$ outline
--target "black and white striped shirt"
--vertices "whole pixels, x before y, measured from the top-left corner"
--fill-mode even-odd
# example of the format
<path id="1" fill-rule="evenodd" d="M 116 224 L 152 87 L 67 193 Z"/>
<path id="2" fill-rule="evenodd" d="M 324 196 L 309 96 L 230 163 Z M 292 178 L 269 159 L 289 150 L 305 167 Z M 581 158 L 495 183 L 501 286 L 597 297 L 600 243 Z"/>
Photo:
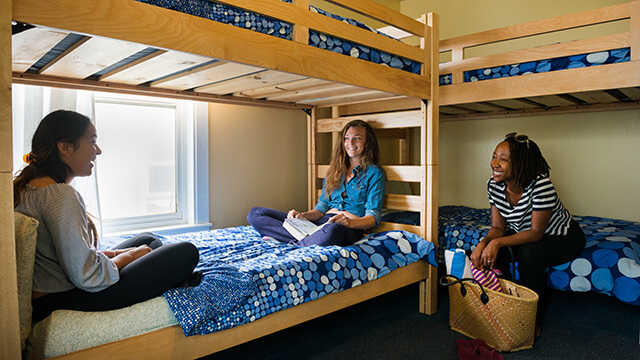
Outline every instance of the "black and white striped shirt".
<path id="1" fill-rule="evenodd" d="M 525 189 L 518 203 L 514 207 L 509 203 L 506 197 L 506 184 L 503 182 L 495 182 L 491 177 L 487 184 L 489 201 L 491 206 L 496 206 L 500 213 L 506 220 L 507 226 L 517 232 L 528 230 L 531 228 L 532 211 L 537 211 L 552 210 L 551 217 L 547 228 L 544 234 L 551 235 L 566 235 L 568 231 L 571 218 L 570 214 L 560 201 L 555 189 L 549 178 L 541 175 L 531 182 Z"/>

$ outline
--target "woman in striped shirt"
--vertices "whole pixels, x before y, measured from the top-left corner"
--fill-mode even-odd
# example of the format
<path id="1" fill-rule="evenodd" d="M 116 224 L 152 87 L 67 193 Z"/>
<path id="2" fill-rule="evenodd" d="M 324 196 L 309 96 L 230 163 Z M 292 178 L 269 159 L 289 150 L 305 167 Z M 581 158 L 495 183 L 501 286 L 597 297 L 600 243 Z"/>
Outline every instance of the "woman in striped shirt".
<path id="1" fill-rule="evenodd" d="M 549 167 L 537 144 L 524 135 L 511 133 L 496 147 L 490 163 L 493 174 L 488 181 L 488 195 L 491 208 L 492 225 L 486 236 L 476 247 L 471 256 L 471 261 L 476 268 L 498 268 L 508 275 L 508 265 L 511 260 L 508 248 L 512 250 L 514 259 L 518 264 L 521 284 L 533 290 L 542 298 L 546 280 L 545 271 L 548 267 L 562 264 L 575 259 L 585 246 L 585 236 L 580 227 L 560 201 L 554 187 L 549 178 Z"/>

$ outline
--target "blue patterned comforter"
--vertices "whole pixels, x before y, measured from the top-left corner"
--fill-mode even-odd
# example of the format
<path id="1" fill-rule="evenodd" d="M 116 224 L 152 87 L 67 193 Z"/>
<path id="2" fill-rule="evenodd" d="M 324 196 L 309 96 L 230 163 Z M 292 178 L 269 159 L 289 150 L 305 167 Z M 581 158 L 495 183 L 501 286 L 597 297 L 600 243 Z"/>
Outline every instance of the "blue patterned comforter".
<path id="1" fill-rule="evenodd" d="M 255 13 L 249 12 L 224 4 L 212 2 L 208 0 L 135 0 L 137 1 L 161 7 L 204 18 L 246 29 L 286 39 L 291 40 L 292 28 L 291 24 Z M 416 62 L 368 47 L 324 34 L 310 28 L 309 35 L 309 45 L 319 48 L 391 67 L 418 74 L 420 73 L 421 64 Z M 358 21 L 332 14 L 316 7 L 310 5 L 309 9 L 315 12 L 379 34 L 380 32 Z M 290 3 L 292 0 L 281 0 Z"/>
<path id="2" fill-rule="evenodd" d="M 345 247 L 332 246 L 324 247 L 301 247 L 263 239 L 250 225 L 232 228 L 161 237 L 164 243 L 188 241 L 196 245 L 200 253 L 200 261 L 197 268 L 205 274 L 200 286 L 192 288 L 180 288 L 167 291 L 164 295 L 186 335 L 206 334 L 251 322 L 277 311 L 319 298 L 325 295 L 354 287 L 383 276 L 395 269 L 423 259 L 437 267 L 436 257 L 433 244 L 412 233 L 395 231 L 370 235 L 356 244 Z M 127 238 L 125 237 L 103 239 L 102 248 L 108 248 Z"/>
<path id="3" fill-rule="evenodd" d="M 613 296 L 626 303 L 640 306 L 640 223 L 635 222 L 588 216 L 574 216 L 575 220 L 579 223 L 587 238 L 586 247 L 578 258 L 568 263 L 553 267 L 548 269 L 547 287 L 570 291 L 584 292 L 589 291 L 603 293 Z M 444 262 L 442 255 L 445 249 L 461 248 L 467 250 L 474 250 L 476 245 L 486 234 L 490 227 L 491 222 L 489 209 L 477 209 L 461 206 L 445 206 L 439 208 L 439 262 Z M 382 220 L 409 224 L 415 223 L 416 215 L 408 212 L 386 214 Z"/>
<path id="4" fill-rule="evenodd" d="M 530 74 L 550 72 L 568 69 L 588 67 L 630 61 L 630 48 L 623 48 L 591 53 L 533 61 L 522 63 L 509 64 L 501 66 L 464 71 L 464 82 L 473 82 L 508 77 L 518 76 Z M 439 85 L 450 85 L 452 82 L 452 74 L 443 74 L 439 76 Z"/>

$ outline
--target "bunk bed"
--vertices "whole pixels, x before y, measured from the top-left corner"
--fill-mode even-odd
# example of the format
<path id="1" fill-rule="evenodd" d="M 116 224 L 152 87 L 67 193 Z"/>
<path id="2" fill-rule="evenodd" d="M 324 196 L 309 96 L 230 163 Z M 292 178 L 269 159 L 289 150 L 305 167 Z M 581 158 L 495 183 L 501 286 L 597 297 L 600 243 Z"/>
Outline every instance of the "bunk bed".
<path id="1" fill-rule="evenodd" d="M 476 33 L 440 41 L 440 51 L 451 59 L 440 64 L 439 87 L 440 121 L 495 119 L 507 117 L 601 111 L 640 109 L 640 0 L 627 3 Z M 571 291 L 592 291 L 609 294 L 628 304 L 640 305 L 640 242 L 637 222 L 586 216 L 575 216 L 587 236 L 587 246 L 577 260 L 548 270 L 548 287 Z M 440 208 L 440 250 L 457 247 L 472 250 L 488 229 L 490 222 L 488 210 L 453 206 Z M 567 30 L 589 28 L 592 34 L 583 39 L 557 43 Z M 602 33 L 602 24 L 617 23 L 626 30 L 620 33 Z M 548 45 L 522 46 L 533 38 L 545 37 Z M 499 51 L 486 55 L 491 49 L 477 50 L 486 45 L 501 47 Z M 484 55 L 470 56 L 473 52 L 480 53 Z M 513 46 L 525 47 L 513 50 Z"/>
<path id="2" fill-rule="evenodd" d="M 440 41 L 441 61 L 439 65 L 439 121 L 474 120 L 584 112 L 640 109 L 640 0 L 627 3 L 446 39 Z M 587 246 L 577 260 L 549 269 L 547 287 L 570 291 L 593 291 L 614 296 L 626 304 L 640 305 L 640 245 L 638 222 L 589 216 L 575 216 L 587 236 Z M 444 265 L 444 249 L 460 248 L 472 251 L 490 227 L 490 215 L 488 209 L 478 209 L 461 206 L 441 206 L 439 210 L 438 261 Z M 383 220 L 396 223 L 418 224 L 418 213 L 403 211 L 384 214 Z M 558 42 L 569 30 L 587 28 L 589 36 L 573 33 L 569 36 L 583 36 L 580 40 Z M 624 28 L 622 33 L 600 26 L 608 23 L 619 23 L 615 29 Z M 398 39 L 408 35 L 402 31 L 390 30 Z M 408 100 L 391 100 L 399 104 Z"/>
<path id="3" fill-rule="evenodd" d="M 440 52 L 450 57 L 450 61 L 441 62 L 439 69 L 440 97 L 440 121 L 565 113 L 569 112 L 604 111 L 619 109 L 636 109 L 640 107 L 640 1 L 627 3 L 476 33 L 440 41 Z M 543 35 L 547 41 L 556 42 L 566 30 L 581 28 L 591 28 L 592 34 L 605 31 L 594 26 L 612 22 L 620 22 L 629 30 L 621 33 L 590 36 L 584 39 L 531 47 L 526 41 L 533 41 Z M 469 57 L 469 53 L 487 45 L 494 46 L 498 43 L 505 44 L 499 53 Z M 529 45 L 525 48 L 508 51 L 503 49 L 515 46 L 520 47 Z"/>
<path id="4" fill-rule="evenodd" d="M 497 118 L 511 116 L 554 114 L 568 112 L 603 111 L 619 109 L 640 109 L 640 0 L 627 3 L 468 35 L 440 41 L 440 52 L 451 52 L 451 61 L 440 64 L 440 120 Z M 582 254 L 570 264 L 550 269 L 548 286 L 571 291 L 595 291 L 614 295 L 622 301 L 634 305 L 640 304 L 640 281 L 638 277 L 640 245 L 637 235 L 637 223 L 619 220 L 583 216 L 577 218 L 587 235 L 588 246 Z M 490 223 L 486 211 L 461 207 L 441 211 L 441 248 L 460 247 L 472 251 Z M 624 21 L 623 26 L 629 32 L 591 36 L 584 39 L 488 55 L 464 58 L 470 48 L 546 34 L 551 38 L 559 37 L 558 33 L 569 29 L 589 27 L 599 24 Z M 607 261 L 601 258 L 606 253 Z"/>
<path id="5" fill-rule="evenodd" d="M 315 204 L 318 182 L 328 167 L 319 162 L 315 147 L 322 134 L 335 132 L 355 114 L 371 123 L 376 131 L 392 131 L 397 128 L 414 128 L 421 135 L 420 158 L 415 165 L 383 166 L 388 180 L 420 184 L 420 195 L 387 195 L 385 206 L 394 209 L 420 212 L 420 222 L 417 226 L 383 223 L 374 231 L 412 232 L 434 243 L 437 236 L 438 115 L 437 111 L 438 89 L 431 77 L 438 72 L 434 59 L 438 52 L 437 16 L 430 15 L 416 21 L 368 0 L 332 3 L 407 32 L 419 38 L 423 46 L 413 47 L 362 27 L 359 23 L 334 16 L 309 5 L 308 1 L 263 0 L 259 2 L 240 0 L 225 0 L 223 5 L 233 7 L 238 14 L 234 24 L 210 20 L 213 4 L 194 1 L 150 1 L 116 0 L 97 2 L 86 0 L 54 0 L 46 2 L 31 0 L 2 0 L 2 19 L 0 55 L 2 59 L 1 133 L 2 209 L 0 235 L 0 266 L 4 274 L 16 273 L 12 196 L 11 131 L 11 83 L 17 83 L 282 108 L 302 109 L 308 113 L 308 140 L 309 205 Z M 205 335 L 185 336 L 182 327 L 174 325 L 61 356 L 65 358 L 195 358 L 222 350 L 323 315 L 416 282 L 420 282 L 420 312 L 432 314 L 436 309 L 436 268 L 424 261 L 416 261 L 363 284 L 282 310 L 248 323 Z M 2 277 L 0 334 L 2 338 L 2 358 L 20 357 L 20 343 L 17 287 L 15 277 Z M 274 19 L 280 26 L 260 33 L 255 21 L 269 25 Z M 323 49 L 330 41 L 343 49 L 330 51 Z M 408 103 L 409 110 L 401 111 L 396 101 Z M 357 112 L 342 109 L 351 106 L 368 109 Z M 391 108 L 384 106 L 388 101 L 396 104 Z M 9 33 L 10 19 L 15 36 Z M 383 64 L 374 63 L 377 57 L 383 59 Z"/>

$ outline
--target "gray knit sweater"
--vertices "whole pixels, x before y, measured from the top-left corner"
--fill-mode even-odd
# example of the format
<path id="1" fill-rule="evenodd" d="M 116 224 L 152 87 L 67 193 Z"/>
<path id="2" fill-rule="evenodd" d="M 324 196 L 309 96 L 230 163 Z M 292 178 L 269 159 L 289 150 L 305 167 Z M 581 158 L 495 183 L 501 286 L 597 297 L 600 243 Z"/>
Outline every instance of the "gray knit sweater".
<path id="1" fill-rule="evenodd" d="M 37 232 L 37 240 L 33 281 L 33 290 L 38 292 L 51 293 L 66 291 L 76 287 L 91 292 L 101 291 L 119 280 L 119 273 L 115 264 L 93 246 L 89 232 L 86 210 L 83 199 L 72 186 L 65 184 L 54 184 L 41 188 L 27 185 L 21 196 L 20 203 L 14 210 L 32 217 L 39 221 Z"/>

